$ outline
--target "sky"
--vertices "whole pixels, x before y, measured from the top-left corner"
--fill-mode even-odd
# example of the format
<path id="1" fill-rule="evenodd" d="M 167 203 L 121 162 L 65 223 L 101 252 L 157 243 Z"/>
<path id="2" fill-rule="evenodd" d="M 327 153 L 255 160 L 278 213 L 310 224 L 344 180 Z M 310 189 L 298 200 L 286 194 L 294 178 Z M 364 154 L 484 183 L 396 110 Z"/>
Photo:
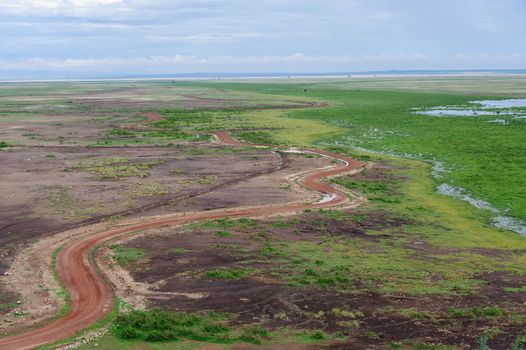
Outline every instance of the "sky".
<path id="1" fill-rule="evenodd" d="M 442 69 L 526 69 L 526 0 L 257 0 L 0 0 L 0 78 L 61 78 L 220 72 L 229 73 L 268 72 L 350 72 L 383 70 Z"/>

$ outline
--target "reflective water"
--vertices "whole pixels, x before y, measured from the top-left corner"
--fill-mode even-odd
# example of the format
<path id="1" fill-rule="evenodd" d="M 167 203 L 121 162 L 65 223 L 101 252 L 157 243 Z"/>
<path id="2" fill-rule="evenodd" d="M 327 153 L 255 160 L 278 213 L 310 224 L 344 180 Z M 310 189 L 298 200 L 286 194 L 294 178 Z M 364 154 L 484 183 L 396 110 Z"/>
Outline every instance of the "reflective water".
<path id="1" fill-rule="evenodd" d="M 481 105 L 484 108 L 497 108 L 495 109 L 504 108 L 509 108 L 526 107 L 526 99 L 509 99 L 505 100 L 488 100 L 474 101 L 470 101 L 470 103 L 475 104 Z"/>
<path id="2" fill-rule="evenodd" d="M 508 112 L 504 112 L 498 113 L 490 111 L 484 111 L 468 109 L 449 109 L 437 108 L 439 109 L 422 110 L 414 112 L 417 114 L 439 117 L 444 116 L 444 117 L 455 116 L 483 116 L 490 115 L 488 116 L 507 115 L 512 115 L 513 113 Z"/>

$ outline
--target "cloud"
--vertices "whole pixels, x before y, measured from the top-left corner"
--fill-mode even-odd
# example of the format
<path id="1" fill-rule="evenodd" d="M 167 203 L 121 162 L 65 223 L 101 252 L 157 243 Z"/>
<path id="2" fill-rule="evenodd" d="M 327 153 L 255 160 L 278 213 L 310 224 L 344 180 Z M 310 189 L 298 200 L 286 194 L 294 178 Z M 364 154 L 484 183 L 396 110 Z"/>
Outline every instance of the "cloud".
<path id="1" fill-rule="evenodd" d="M 146 35 L 145 39 L 152 42 L 190 42 L 196 44 L 224 43 L 228 43 L 251 39 L 256 39 L 261 37 L 264 35 L 261 33 L 255 33 L 249 32 L 243 33 L 238 32 L 236 33 L 205 33 L 190 35 Z"/>
<path id="2" fill-rule="evenodd" d="M 108 73 L 114 72 L 127 73 L 137 72 L 162 74 L 188 72 L 248 72 L 263 71 L 302 72 L 310 70 L 331 72 L 332 71 L 349 71 L 365 65 L 372 67 L 377 64 L 409 62 L 413 63 L 428 59 L 425 54 L 387 54 L 375 55 L 331 57 L 327 56 L 309 56 L 302 53 L 297 53 L 292 55 L 280 56 L 272 56 L 268 55 L 239 57 L 230 56 L 200 57 L 180 55 L 168 56 L 158 56 L 127 58 L 89 58 L 75 59 L 71 58 L 63 59 L 58 58 L 50 59 L 36 58 L 14 61 L 0 61 L 0 72 L 19 71 L 40 71 Z"/>
<path id="3" fill-rule="evenodd" d="M 7 0 L 0 2 L 0 10 L 7 14 L 24 15 L 30 15 L 30 14 L 43 16 L 44 15 L 55 15 L 63 13 L 69 13 L 73 11 L 84 10 L 90 9 L 102 6 L 119 4 L 123 3 L 123 0 Z"/>
<path id="4" fill-rule="evenodd" d="M 255 71 L 325 71 L 389 69 L 477 68 L 472 65 L 500 68 L 524 68 L 520 55 L 526 52 L 522 43 L 526 33 L 523 17 L 526 7 L 525 0 L 443 0 L 439 2 L 412 0 L 394 2 L 390 0 L 260 0 L 256 1 L 236 0 L 0 0 L 0 62 L 6 66 L 0 70 L 6 72 L 9 68 L 37 72 L 39 68 L 58 74 L 60 66 L 67 71 L 87 69 L 106 72 L 125 72 L 218 71 L 250 70 Z"/>

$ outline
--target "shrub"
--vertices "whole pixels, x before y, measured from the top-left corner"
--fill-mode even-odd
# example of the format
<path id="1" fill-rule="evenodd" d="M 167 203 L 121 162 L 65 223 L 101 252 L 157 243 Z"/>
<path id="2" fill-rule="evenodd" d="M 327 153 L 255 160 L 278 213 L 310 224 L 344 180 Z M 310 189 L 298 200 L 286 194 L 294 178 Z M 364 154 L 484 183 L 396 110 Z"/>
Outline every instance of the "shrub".
<path id="1" fill-rule="evenodd" d="M 219 320 L 189 314 L 182 312 L 170 312 L 157 309 L 146 311 L 134 310 L 117 317 L 111 329 L 112 334 L 121 339 L 137 339 L 154 342 L 172 340 L 185 339 L 205 341 L 220 343 L 231 340 L 228 334 L 231 330 Z"/>
<path id="2" fill-rule="evenodd" d="M 232 234 L 230 232 L 226 231 L 220 231 L 216 232 L 216 235 L 220 237 L 232 237 Z"/>
<path id="3" fill-rule="evenodd" d="M 241 340 L 245 342 L 256 344 L 261 344 L 262 340 L 269 337 L 269 333 L 267 330 L 260 326 L 254 326 L 247 328 L 239 338 Z"/>

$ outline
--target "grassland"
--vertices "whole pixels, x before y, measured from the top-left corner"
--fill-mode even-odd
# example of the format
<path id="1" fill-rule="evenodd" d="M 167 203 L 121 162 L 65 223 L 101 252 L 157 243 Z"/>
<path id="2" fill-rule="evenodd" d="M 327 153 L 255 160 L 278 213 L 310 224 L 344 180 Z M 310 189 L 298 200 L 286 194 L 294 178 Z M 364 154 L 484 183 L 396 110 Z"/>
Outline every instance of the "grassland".
<path id="1" fill-rule="evenodd" d="M 118 319 L 111 334 L 96 341 L 100 349 L 199 349 L 206 343 L 214 349 L 259 344 L 319 344 L 353 341 L 357 348 L 374 344 L 380 349 L 483 349 L 488 344 L 496 349 L 519 349 L 526 320 L 524 316 L 526 241 L 520 235 L 491 226 L 494 213 L 436 193 L 436 186 L 442 182 L 457 186 L 497 208 L 501 214 L 526 221 L 526 121 L 510 119 L 508 124 L 489 123 L 491 116 L 436 118 L 413 114 L 413 109 L 452 105 L 465 106 L 471 100 L 516 97 L 526 97 L 525 78 L 431 78 L 320 80 L 268 82 L 176 82 L 136 83 L 142 94 L 148 90 L 148 105 L 111 104 L 125 86 L 121 83 L 74 85 L 72 90 L 58 84 L 48 89 L 39 84 L 0 90 L 0 120 L 7 123 L 49 123 L 50 119 L 28 108 L 27 102 L 9 100 L 23 93 L 43 105 L 45 114 L 61 110 L 87 116 L 94 132 L 88 135 L 64 133 L 61 139 L 33 130 L 21 130 L 17 136 L 3 135 L 2 152 L 9 152 L 13 145 L 28 143 L 114 148 L 175 146 L 189 156 L 202 153 L 200 142 L 208 142 L 211 131 L 228 130 L 237 138 L 256 143 L 327 148 L 377 165 L 360 175 L 332 179 L 334 183 L 365 195 L 370 202 L 358 209 L 343 212 L 325 211 L 306 213 L 297 217 L 272 220 L 216 220 L 186 227 L 173 233 L 175 242 L 140 241 L 112 247 L 113 260 L 139 279 L 160 268 L 160 276 L 189 260 L 193 266 L 175 272 L 186 283 L 217 297 L 217 303 L 196 311 L 196 305 L 178 300 L 176 313 L 157 311 L 129 313 Z M 128 158 L 115 156 L 72 163 L 68 170 L 86 172 L 98 180 L 125 181 L 131 177 L 148 178 L 149 187 L 138 187 L 129 196 L 152 197 L 166 193 L 149 174 L 163 162 L 132 161 Z M 266 301 L 271 307 L 255 307 L 249 313 L 236 298 L 228 305 L 230 313 L 222 318 L 206 312 L 225 309 L 218 288 L 234 295 L 241 286 L 248 290 L 271 290 L 282 299 Z M 89 105 L 74 94 L 98 93 L 97 103 Z M 212 175 L 203 175 L 196 182 L 212 186 L 218 179 Z M 148 121 L 144 116 L 147 111 L 157 111 L 163 119 Z M 79 120 L 62 120 L 63 127 L 84 125 Z M 56 94 L 72 94 L 71 103 L 53 98 Z M 219 149 L 207 152 L 239 152 L 235 149 Z M 188 170 L 174 168 L 173 175 L 183 174 Z M 217 258 L 211 266 L 204 263 L 211 257 Z M 173 304 L 159 305 L 173 311 Z M 402 326 L 386 327 L 392 322 Z M 140 324 L 151 324 L 146 330 Z M 414 333 L 403 333 L 409 327 Z"/>
<path id="2" fill-rule="evenodd" d="M 479 87 L 481 79 L 423 80 L 392 80 L 296 84 L 215 84 L 223 88 L 300 97 L 329 102 L 330 108 L 284 112 L 270 120 L 260 119 L 258 114 L 248 120 L 255 123 L 284 129 L 271 133 L 277 142 L 287 141 L 292 144 L 355 147 L 442 162 L 448 167 L 440 180 L 466 189 L 476 197 L 487 201 L 503 212 L 520 219 L 526 219 L 526 148 L 525 136 L 526 122 L 516 119 L 506 126 L 487 122 L 496 117 L 489 116 L 436 118 L 413 114 L 413 108 L 427 108 L 439 106 L 467 105 L 468 101 L 486 99 L 502 99 L 509 90 L 507 97 L 526 96 L 526 90 L 522 89 L 523 78 L 509 81 L 496 81 L 506 86 L 504 92 L 494 91 L 491 84 L 484 90 Z M 318 121 L 323 125 L 334 126 L 332 130 L 326 127 L 315 132 L 320 124 L 302 124 L 306 121 Z M 427 91 L 419 91 L 422 85 L 428 86 Z M 294 119 L 301 119 L 294 128 Z M 470 87 L 474 90 L 468 93 Z"/>

